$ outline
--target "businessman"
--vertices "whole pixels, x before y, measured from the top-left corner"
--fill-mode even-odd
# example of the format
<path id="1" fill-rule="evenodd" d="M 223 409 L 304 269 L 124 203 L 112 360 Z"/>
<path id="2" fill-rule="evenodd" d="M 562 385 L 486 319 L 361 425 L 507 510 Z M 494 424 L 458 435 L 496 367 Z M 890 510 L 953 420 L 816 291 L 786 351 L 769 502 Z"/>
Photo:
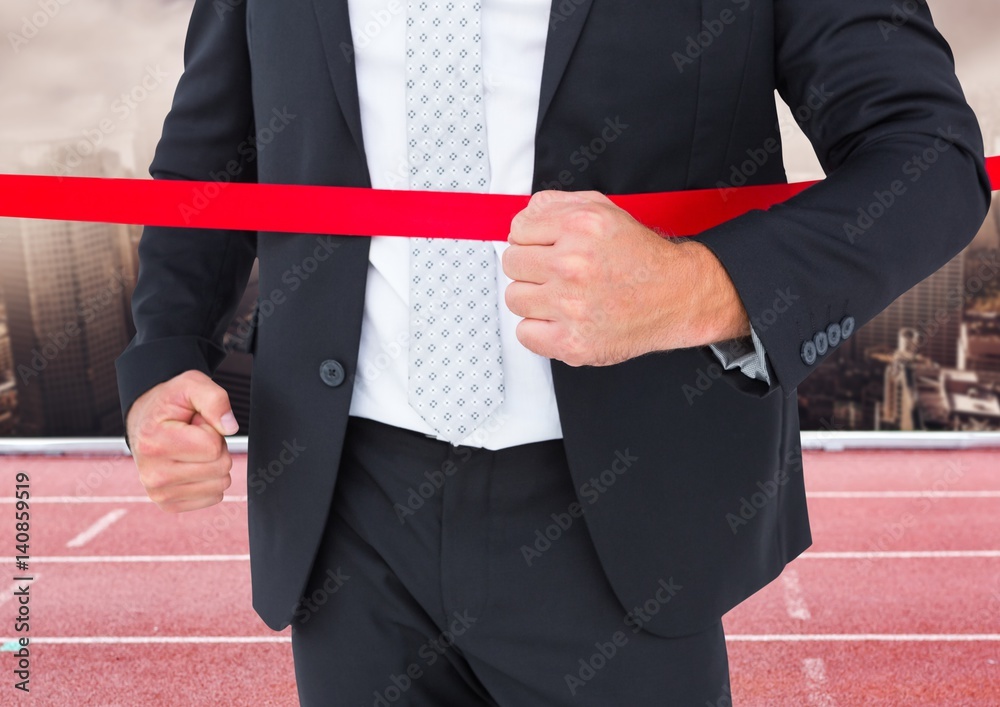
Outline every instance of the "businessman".
<path id="1" fill-rule="evenodd" d="M 225 356 L 221 343 L 257 258 L 260 297 L 248 348 L 254 353 L 248 468 L 248 508 L 254 609 L 272 629 L 290 626 L 299 698 L 306 705 L 718 705 L 731 699 L 721 615 L 776 577 L 810 542 L 798 438 L 796 386 L 893 300 L 947 262 L 970 241 L 986 214 L 989 192 L 978 125 L 955 78 L 952 56 L 923 2 L 880 0 L 412 0 L 196 0 L 186 43 L 185 67 L 150 170 L 154 178 L 534 194 L 512 223 L 508 243 L 146 228 L 139 245 L 140 273 L 132 303 L 138 334 L 116 362 L 129 445 L 150 498 L 166 511 L 191 511 L 220 501 L 231 479 L 224 436 L 237 431 L 226 394 L 209 378 Z M 750 213 L 685 239 L 665 238 L 611 204 L 606 194 L 731 187 L 785 181 L 774 90 L 793 110 L 828 175 L 825 181 L 778 207 Z M 212 207 L 194 194 L 182 209 Z"/>

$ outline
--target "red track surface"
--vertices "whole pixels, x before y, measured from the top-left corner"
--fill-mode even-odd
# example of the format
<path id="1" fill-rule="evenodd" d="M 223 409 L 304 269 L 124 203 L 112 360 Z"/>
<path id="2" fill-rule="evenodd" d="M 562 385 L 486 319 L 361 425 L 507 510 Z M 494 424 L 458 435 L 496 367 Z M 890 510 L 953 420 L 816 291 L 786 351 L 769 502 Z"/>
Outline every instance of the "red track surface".
<path id="1" fill-rule="evenodd" d="M 782 576 L 726 617 L 734 702 L 738 705 L 1000 705 L 1000 451 L 938 452 L 807 452 L 805 465 L 815 545 Z M 238 499 L 204 511 L 178 516 L 164 514 L 145 499 L 130 458 L 0 458 L 0 548 L 0 644 L 12 637 L 16 602 L 11 599 L 14 473 L 25 470 L 31 476 L 31 571 L 37 578 L 31 589 L 31 702 L 41 705 L 293 705 L 297 702 L 287 632 L 271 633 L 251 610 L 244 501 Z M 29 700 L 13 688 L 14 657 L 9 649 L 0 653 L 0 705 Z M 245 496 L 245 456 L 237 456 L 231 497 Z M 71 542 L 111 512 L 114 522 L 88 539 Z M 215 555 L 207 561 L 167 557 Z M 244 642 L 196 642 L 200 637 Z"/>

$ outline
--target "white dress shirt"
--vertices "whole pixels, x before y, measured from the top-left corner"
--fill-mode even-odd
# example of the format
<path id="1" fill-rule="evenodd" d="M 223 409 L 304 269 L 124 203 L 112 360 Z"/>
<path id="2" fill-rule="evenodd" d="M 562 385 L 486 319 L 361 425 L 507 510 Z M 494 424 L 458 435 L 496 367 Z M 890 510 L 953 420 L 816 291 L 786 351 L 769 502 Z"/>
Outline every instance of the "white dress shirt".
<path id="1" fill-rule="evenodd" d="M 543 62 L 551 4 L 548 0 L 483 0 L 481 25 L 485 117 L 491 176 L 489 193 L 531 194 L 534 165 L 534 142 Z M 408 403 L 409 273 L 409 238 L 377 236 L 372 237 L 357 371 L 349 414 L 420 432 L 441 439 Z M 408 189 L 404 83 L 405 61 L 406 0 L 348 0 L 365 151 L 373 188 Z M 505 386 L 504 400 L 497 410 L 460 444 L 495 449 L 562 437 L 549 360 L 528 350 L 516 339 L 515 328 L 521 318 L 510 312 L 503 298 L 509 281 L 498 261 L 508 243 L 495 242 L 498 264 L 498 293 Z M 739 367 L 749 376 L 768 380 L 762 347 L 754 334 L 754 346 L 734 356 L 715 350 L 726 369 Z"/>

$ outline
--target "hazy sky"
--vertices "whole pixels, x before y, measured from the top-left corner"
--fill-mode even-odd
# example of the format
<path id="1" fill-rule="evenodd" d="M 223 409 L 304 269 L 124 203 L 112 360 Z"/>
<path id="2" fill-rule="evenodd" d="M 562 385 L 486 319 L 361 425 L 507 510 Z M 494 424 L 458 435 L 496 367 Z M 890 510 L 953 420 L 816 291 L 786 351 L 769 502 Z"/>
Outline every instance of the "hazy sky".
<path id="1" fill-rule="evenodd" d="M 141 152 L 153 147 L 181 70 L 184 33 L 193 0 L 68 0 L 48 19 L 26 43 L 11 40 L 12 34 L 31 34 L 36 24 L 32 18 L 42 12 L 38 0 L 3 0 L 0 9 L 0 169 L 11 169 L 12 158 L 27 143 L 79 137 L 109 119 L 112 131 L 103 138 L 106 144 L 122 151 L 127 161 L 131 159 L 131 131 L 139 127 L 140 161 L 148 162 L 150 155 Z M 931 0 L 931 7 L 939 27 L 954 48 L 960 78 L 989 138 L 988 150 L 1000 151 L 1000 0 Z M 822 177 L 807 141 L 799 135 L 787 139 L 786 163 L 790 180 Z M 157 84 L 130 107 L 120 95 L 135 90 L 149 74 L 148 85 Z M 148 164 L 139 164 L 139 171 L 144 173 Z"/>

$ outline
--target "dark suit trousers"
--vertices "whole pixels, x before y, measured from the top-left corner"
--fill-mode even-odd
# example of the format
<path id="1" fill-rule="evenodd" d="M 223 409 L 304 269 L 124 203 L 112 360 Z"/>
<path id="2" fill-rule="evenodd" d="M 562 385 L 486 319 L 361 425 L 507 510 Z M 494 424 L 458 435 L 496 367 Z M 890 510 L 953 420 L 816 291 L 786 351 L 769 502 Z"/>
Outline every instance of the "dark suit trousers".
<path id="1" fill-rule="evenodd" d="M 351 417 L 332 508 L 307 587 L 292 623 L 292 645 L 300 702 L 307 707 L 408 705 L 434 707 L 500 706 L 505 707 L 701 705 L 730 705 L 728 664 L 721 622 L 705 632 L 669 640 L 641 629 L 648 614 L 669 610 L 673 589 L 666 580 L 645 605 L 626 613 L 612 592 L 591 543 L 572 485 L 561 440 L 532 443 L 498 451 L 452 446 L 418 433 L 363 419 Z"/>

